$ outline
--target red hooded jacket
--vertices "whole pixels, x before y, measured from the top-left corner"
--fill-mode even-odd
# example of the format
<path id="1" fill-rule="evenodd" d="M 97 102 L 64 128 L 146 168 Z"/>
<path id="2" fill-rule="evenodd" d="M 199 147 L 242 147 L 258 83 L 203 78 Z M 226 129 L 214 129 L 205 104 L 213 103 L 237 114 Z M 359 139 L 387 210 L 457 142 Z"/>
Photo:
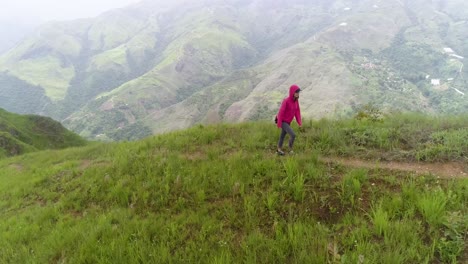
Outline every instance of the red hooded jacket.
<path id="1" fill-rule="evenodd" d="M 301 116 L 299 102 L 298 100 L 294 100 L 294 94 L 297 90 L 301 89 L 296 85 L 292 85 L 289 90 L 289 97 L 285 98 L 282 103 L 277 116 L 277 125 L 280 129 L 282 126 L 282 122 L 286 122 L 286 123 L 290 124 L 294 118 L 295 116 L 297 123 L 302 127 L 302 123 Z"/>

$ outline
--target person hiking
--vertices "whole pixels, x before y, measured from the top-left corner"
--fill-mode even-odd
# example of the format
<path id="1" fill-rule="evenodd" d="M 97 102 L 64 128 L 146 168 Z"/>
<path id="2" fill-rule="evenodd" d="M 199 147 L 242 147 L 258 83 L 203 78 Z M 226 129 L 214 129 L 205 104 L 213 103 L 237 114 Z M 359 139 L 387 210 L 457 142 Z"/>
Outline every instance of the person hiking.
<path id="1" fill-rule="evenodd" d="M 290 154 L 293 154 L 293 146 L 296 136 L 290 125 L 294 118 L 295 118 L 300 127 L 302 124 L 299 102 L 299 94 L 301 90 L 299 86 L 294 84 L 290 87 L 289 92 L 289 97 L 285 98 L 282 103 L 276 118 L 277 127 L 282 129 L 279 140 L 277 148 L 277 155 L 283 155 L 285 154 L 282 148 L 283 144 L 286 134 L 289 134 L 289 146 Z"/>

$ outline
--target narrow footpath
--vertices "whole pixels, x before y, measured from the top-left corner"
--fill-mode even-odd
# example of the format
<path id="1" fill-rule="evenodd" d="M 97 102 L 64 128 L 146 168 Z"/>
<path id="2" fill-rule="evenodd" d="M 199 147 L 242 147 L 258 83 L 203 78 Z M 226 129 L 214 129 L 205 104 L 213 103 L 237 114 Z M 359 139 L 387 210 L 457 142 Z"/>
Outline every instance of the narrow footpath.
<path id="1" fill-rule="evenodd" d="M 336 163 L 344 166 L 356 168 L 380 169 L 387 169 L 391 170 L 413 172 L 417 174 L 431 174 L 445 178 L 468 178 L 468 164 L 464 164 L 460 162 L 432 163 L 413 163 L 399 162 L 371 161 L 359 160 L 361 159 L 343 158 L 323 157 L 319 159 L 325 163 Z"/>

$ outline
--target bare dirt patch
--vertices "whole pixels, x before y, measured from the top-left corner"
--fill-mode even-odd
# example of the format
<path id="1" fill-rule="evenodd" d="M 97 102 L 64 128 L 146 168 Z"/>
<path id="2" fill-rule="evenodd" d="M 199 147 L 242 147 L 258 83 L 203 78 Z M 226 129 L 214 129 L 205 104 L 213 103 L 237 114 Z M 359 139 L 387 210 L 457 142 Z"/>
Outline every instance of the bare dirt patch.
<path id="1" fill-rule="evenodd" d="M 183 156 L 184 158 L 188 160 L 193 161 L 203 160 L 207 158 L 207 155 L 201 151 L 197 151 L 195 152 L 189 153 L 185 153 Z"/>
<path id="2" fill-rule="evenodd" d="M 82 160 L 81 163 L 78 168 L 79 168 L 79 170 L 83 171 L 87 169 L 92 166 L 99 166 L 103 167 L 106 166 L 110 166 L 111 164 L 110 162 L 106 161 L 96 161 L 98 162 L 91 160 Z"/>
<path id="3" fill-rule="evenodd" d="M 83 160 L 80 165 L 79 168 L 80 170 L 84 170 L 88 168 L 92 163 L 92 161 L 90 160 Z"/>
<path id="4" fill-rule="evenodd" d="M 10 164 L 9 167 L 18 171 L 22 171 L 23 170 L 23 166 L 19 164 Z"/>

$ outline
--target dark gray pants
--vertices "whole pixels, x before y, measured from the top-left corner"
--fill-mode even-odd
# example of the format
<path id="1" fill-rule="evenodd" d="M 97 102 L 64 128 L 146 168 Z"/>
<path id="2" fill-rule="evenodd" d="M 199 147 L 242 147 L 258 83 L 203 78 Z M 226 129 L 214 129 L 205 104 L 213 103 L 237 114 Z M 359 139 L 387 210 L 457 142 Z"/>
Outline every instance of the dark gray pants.
<path id="1" fill-rule="evenodd" d="M 288 123 L 284 122 L 282 122 L 282 130 L 278 144 L 278 147 L 281 148 L 283 148 L 282 147 L 286 134 L 289 134 L 290 138 L 289 141 L 289 148 L 292 149 L 295 139 L 296 136 L 294 132 Z"/>

